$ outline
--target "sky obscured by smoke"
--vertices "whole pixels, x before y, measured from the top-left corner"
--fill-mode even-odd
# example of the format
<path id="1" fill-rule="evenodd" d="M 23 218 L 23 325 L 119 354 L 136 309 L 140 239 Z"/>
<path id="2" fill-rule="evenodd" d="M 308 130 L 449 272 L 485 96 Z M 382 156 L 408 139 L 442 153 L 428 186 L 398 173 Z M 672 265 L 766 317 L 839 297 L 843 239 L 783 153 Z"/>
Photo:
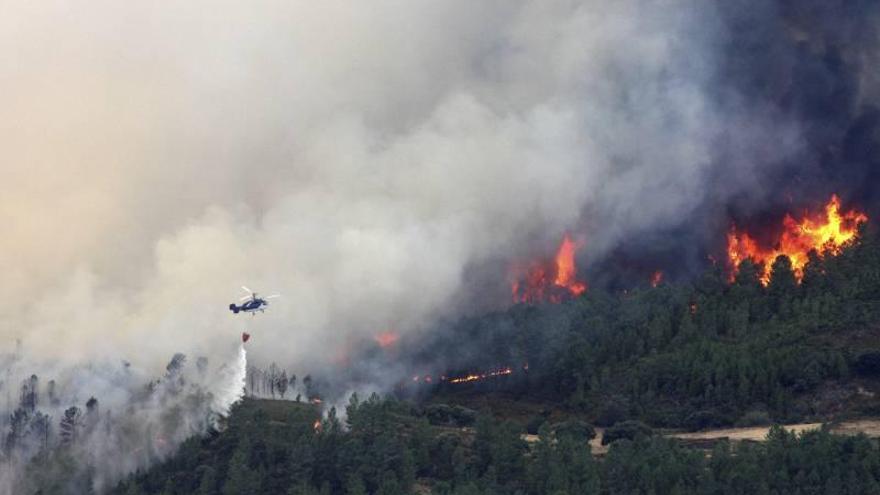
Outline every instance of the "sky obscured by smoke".
<path id="1" fill-rule="evenodd" d="M 209 355 L 233 348 L 241 330 L 251 330 L 254 355 L 288 365 L 326 358 L 347 341 L 391 328 L 401 331 L 422 327 L 438 316 L 454 315 L 468 270 L 483 263 L 551 252 L 566 229 L 584 238 L 591 261 L 597 260 L 628 238 L 689 223 L 710 198 L 717 205 L 731 197 L 761 198 L 774 166 L 798 154 L 804 139 L 798 120 L 737 91 L 724 61 L 737 34 L 731 12 L 700 1 L 622 2 L 517 1 L 473 2 L 93 2 L 86 6 L 62 2 L 6 2 L 0 9 L 0 145 L 3 174 L 0 184 L 0 218 L 5 232 L 0 247 L 0 342 L 11 347 L 18 338 L 31 358 L 74 362 L 112 357 L 159 369 L 175 351 Z M 226 309 L 243 284 L 264 293 L 281 292 L 264 316 L 232 316 Z M 786 33 L 769 7 L 767 31 Z M 503 294 L 504 273 L 496 281 Z"/>
<path id="2" fill-rule="evenodd" d="M 117 460 L 97 467 L 104 484 L 152 461 L 207 424 L 205 418 L 238 397 L 245 360 L 239 333 L 250 332 L 249 357 L 299 372 L 327 362 L 337 363 L 351 344 L 390 329 L 403 333 L 427 329 L 439 318 L 509 303 L 507 263 L 552 254 L 565 231 L 583 243 L 578 266 L 624 263 L 637 268 L 699 270 L 732 219 L 825 201 L 833 191 L 880 215 L 880 116 L 876 70 L 878 7 L 870 1 L 785 0 L 451 1 L 216 1 L 88 2 L 8 0 L 0 3 L 0 301 L 0 356 L 6 412 L 15 407 L 18 384 L 33 373 L 58 382 L 60 400 L 49 409 L 55 423 L 64 408 L 97 396 L 107 425 L 138 422 L 129 446 L 115 437 L 90 436 L 89 450 Z M 230 314 L 227 305 L 242 296 L 239 286 L 283 295 L 258 317 Z M 394 371 L 361 363 L 358 387 L 378 388 Z M 174 388 L 178 376 L 164 366 L 177 351 L 189 356 L 187 392 Z M 198 397 L 172 429 L 162 421 L 165 410 Z M 161 376 L 157 391 L 142 397 L 142 382 Z M 0 472 L 0 487 L 21 472 Z M 209 358 L 205 368 L 193 369 L 199 355 Z"/>

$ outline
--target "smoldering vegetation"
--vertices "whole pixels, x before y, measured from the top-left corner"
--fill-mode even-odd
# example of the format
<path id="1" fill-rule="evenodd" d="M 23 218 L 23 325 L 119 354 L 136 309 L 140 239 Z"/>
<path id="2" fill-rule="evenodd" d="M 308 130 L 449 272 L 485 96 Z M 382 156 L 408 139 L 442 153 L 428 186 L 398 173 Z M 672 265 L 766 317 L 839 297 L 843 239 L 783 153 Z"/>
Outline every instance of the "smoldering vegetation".
<path id="1" fill-rule="evenodd" d="M 222 428 L 223 419 L 232 405 L 242 396 L 244 388 L 245 352 L 242 346 L 238 358 L 226 363 L 213 363 L 203 357 L 190 361 L 183 353 L 174 354 L 161 377 L 150 379 L 148 374 L 123 361 L 110 365 L 91 365 L 31 374 L 22 358 L 23 351 L 0 356 L 3 372 L 2 391 L 5 395 L 5 409 L 11 412 L 0 420 L 4 432 L 0 468 L 0 493 L 48 493 L 71 494 L 100 493 L 113 486 L 126 474 L 145 468 L 175 452 L 178 445 L 189 437 Z"/>

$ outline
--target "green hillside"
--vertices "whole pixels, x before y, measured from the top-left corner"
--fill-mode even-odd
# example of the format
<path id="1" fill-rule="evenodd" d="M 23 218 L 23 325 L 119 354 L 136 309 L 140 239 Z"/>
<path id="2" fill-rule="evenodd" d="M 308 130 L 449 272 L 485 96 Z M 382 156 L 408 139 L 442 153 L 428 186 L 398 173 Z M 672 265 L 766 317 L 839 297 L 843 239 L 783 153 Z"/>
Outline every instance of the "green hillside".
<path id="1" fill-rule="evenodd" d="M 362 402 L 354 396 L 341 422 L 334 411 L 318 423 L 319 412 L 312 404 L 247 399 L 234 410 L 223 432 L 188 440 L 173 458 L 120 484 L 114 494 L 191 494 L 564 494 L 603 493 L 684 494 L 880 493 L 880 453 L 876 440 L 863 436 L 838 436 L 825 429 L 796 435 L 774 426 L 766 442 L 716 443 L 696 447 L 655 433 L 662 428 L 704 429 L 722 426 L 819 421 L 876 416 L 880 410 L 880 243 L 875 233 L 865 233 L 842 253 L 812 253 L 799 282 L 786 257 L 776 259 L 768 286 L 759 281 L 760 268 L 745 261 L 732 282 L 718 268 L 693 283 L 639 289 L 613 294 L 594 291 L 562 305 L 515 306 L 507 311 L 461 321 L 434 336 L 427 345 L 440 361 L 464 342 L 478 351 L 457 363 L 461 368 L 528 363 L 527 370 L 465 384 L 436 384 L 424 389 L 419 401 L 374 397 Z M 603 442 L 612 444 L 604 456 L 589 455 L 593 425 L 606 426 Z M 524 433 L 538 433 L 537 442 L 527 443 Z"/>
<path id="2" fill-rule="evenodd" d="M 813 252 L 799 283 L 787 258 L 781 257 L 772 265 L 772 277 L 765 288 L 759 280 L 760 267 L 744 261 L 732 282 L 719 266 L 693 282 L 640 288 L 614 293 L 595 290 L 562 305 L 516 306 L 507 311 L 465 320 L 431 338 L 423 359 L 452 362 L 467 349 L 476 350 L 458 366 L 464 369 L 505 365 L 514 368 L 512 375 L 466 385 L 440 385 L 434 392 L 435 400 L 461 401 L 495 409 L 485 398 L 488 392 L 501 391 L 515 402 L 544 402 L 551 408 L 584 415 L 591 422 L 607 426 L 624 419 L 639 419 L 655 426 L 697 429 L 722 426 L 829 420 L 880 414 L 880 244 L 875 233 L 865 233 L 863 238 L 837 255 Z"/>
<path id="3" fill-rule="evenodd" d="M 396 494 L 426 493 L 447 494 L 478 494 L 701 493 L 710 494 L 735 493 L 876 493 L 880 488 L 880 448 L 865 436 L 848 437 L 834 435 L 826 431 L 814 431 L 798 436 L 772 428 L 767 442 L 732 445 L 721 441 L 710 453 L 684 446 L 671 439 L 651 435 L 650 428 L 621 425 L 611 430 L 619 438 L 601 460 L 590 455 L 588 440 L 593 434 L 592 427 L 577 421 L 542 425 L 538 442 L 530 445 L 521 438 L 522 425 L 486 415 L 478 415 L 471 429 L 432 425 L 426 412 L 401 402 L 373 397 L 364 402 L 350 404 L 345 426 L 332 415 L 315 428 L 316 409 L 309 405 L 294 402 L 247 400 L 236 408 L 225 431 L 205 438 L 192 438 L 168 461 L 121 484 L 113 493 L 120 494 Z"/>

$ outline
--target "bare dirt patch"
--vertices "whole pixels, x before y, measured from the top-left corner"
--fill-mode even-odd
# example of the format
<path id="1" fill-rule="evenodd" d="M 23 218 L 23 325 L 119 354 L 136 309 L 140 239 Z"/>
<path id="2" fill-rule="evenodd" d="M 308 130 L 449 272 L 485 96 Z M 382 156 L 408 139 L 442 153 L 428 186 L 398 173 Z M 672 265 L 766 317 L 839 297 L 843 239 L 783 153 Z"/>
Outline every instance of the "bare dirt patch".
<path id="1" fill-rule="evenodd" d="M 698 432 L 676 433 L 668 433 L 667 436 L 684 440 L 716 440 L 727 439 L 733 441 L 764 441 L 769 430 L 767 426 L 761 427 L 752 427 L 709 430 Z M 854 435 L 862 433 L 872 437 L 880 437 L 880 419 L 864 419 L 843 422 L 836 424 L 830 424 L 831 431 L 838 434 Z M 822 423 L 803 423 L 799 424 L 783 425 L 786 430 L 798 433 L 809 430 L 822 428 Z"/>
<path id="2" fill-rule="evenodd" d="M 601 444 L 604 433 L 604 428 L 595 428 L 596 436 L 589 442 L 590 444 L 592 454 L 598 456 L 606 454 L 609 446 Z M 529 443 L 536 443 L 539 439 L 538 435 L 526 434 L 522 438 Z"/>
<path id="3" fill-rule="evenodd" d="M 757 427 L 731 428 L 709 430 L 698 432 L 671 432 L 663 433 L 664 436 L 704 445 L 723 440 L 736 441 L 753 441 L 760 442 L 765 440 L 770 428 L 769 426 Z M 843 422 L 829 425 L 832 432 L 837 434 L 850 435 L 864 434 L 870 437 L 880 437 L 880 419 L 862 419 Z M 591 452 L 595 456 L 605 455 L 608 451 L 608 446 L 601 444 L 605 429 L 596 428 L 596 437 L 590 441 Z M 798 424 L 782 425 L 785 429 L 799 434 L 806 431 L 822 428 L 823 423 L 802 423 Z M 538 435 L 523 435 L 523 439 L 530 443 L 536 443 L 539 439 Z"/>

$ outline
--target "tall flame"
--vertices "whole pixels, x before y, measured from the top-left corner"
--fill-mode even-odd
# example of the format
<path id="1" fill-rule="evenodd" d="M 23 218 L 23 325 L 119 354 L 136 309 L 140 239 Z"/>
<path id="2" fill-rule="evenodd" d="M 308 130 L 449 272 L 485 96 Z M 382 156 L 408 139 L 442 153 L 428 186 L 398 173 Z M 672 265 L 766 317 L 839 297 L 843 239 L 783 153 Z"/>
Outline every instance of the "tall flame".
<path id="1" fill-rule="evenodd" d="M 577 296 L 588 290 L 585 282 L 578 280 L 575 259 L 576 251 L 580 248 L 580 244 L 573 241 L 569 235 L 565 234 L 562 241 L 552 262 L 533 262 L 525 272 L 525 276 L 519 273 L 512 285 L 511 289 L 514 302 L 534 303 L 546 301 L 559 302 L 565 297 Z"/>
<path id="2" fill-rule="evenodd" d="M 575 252 L 578 247 L 572 240 L 566 233 L 555 258 L 556 270 L 556 277 L 554 282 L 558 286 L 567 288 L 574 296 L 582 294 L 586 289 L 586 285 L 576 279 Z"/>
<path id="3" fill-rule="evenodd" d="M 765 285 L 769 282 L 772 262 L 780 255 L 785 255 L 789 258 L 798 281 L 802 279 L 804 267 L 808 260 L 808 253 L 814 249 L 837 255 L 843 246 L 853 239 L 856 235 L 860 224 L 866 222 L 869 218 L 863 213 L 855 210 L 851 210 L 841 213 L 841 204 L 837 195 L 832 195 L 823 212 L 811 215 L 806 212 L 800 222 L 787 213 L 783 220 L 782 231 L 772 247 L 761 246 L 755 239 L 746 232 L 733 226 L 727 237 L 727 250 L 731 268 L 731 279 L 735 276 L 741 262 L 748 258 L 757 263 L 763 263 L 763 270 L 760 281 Z"/>

